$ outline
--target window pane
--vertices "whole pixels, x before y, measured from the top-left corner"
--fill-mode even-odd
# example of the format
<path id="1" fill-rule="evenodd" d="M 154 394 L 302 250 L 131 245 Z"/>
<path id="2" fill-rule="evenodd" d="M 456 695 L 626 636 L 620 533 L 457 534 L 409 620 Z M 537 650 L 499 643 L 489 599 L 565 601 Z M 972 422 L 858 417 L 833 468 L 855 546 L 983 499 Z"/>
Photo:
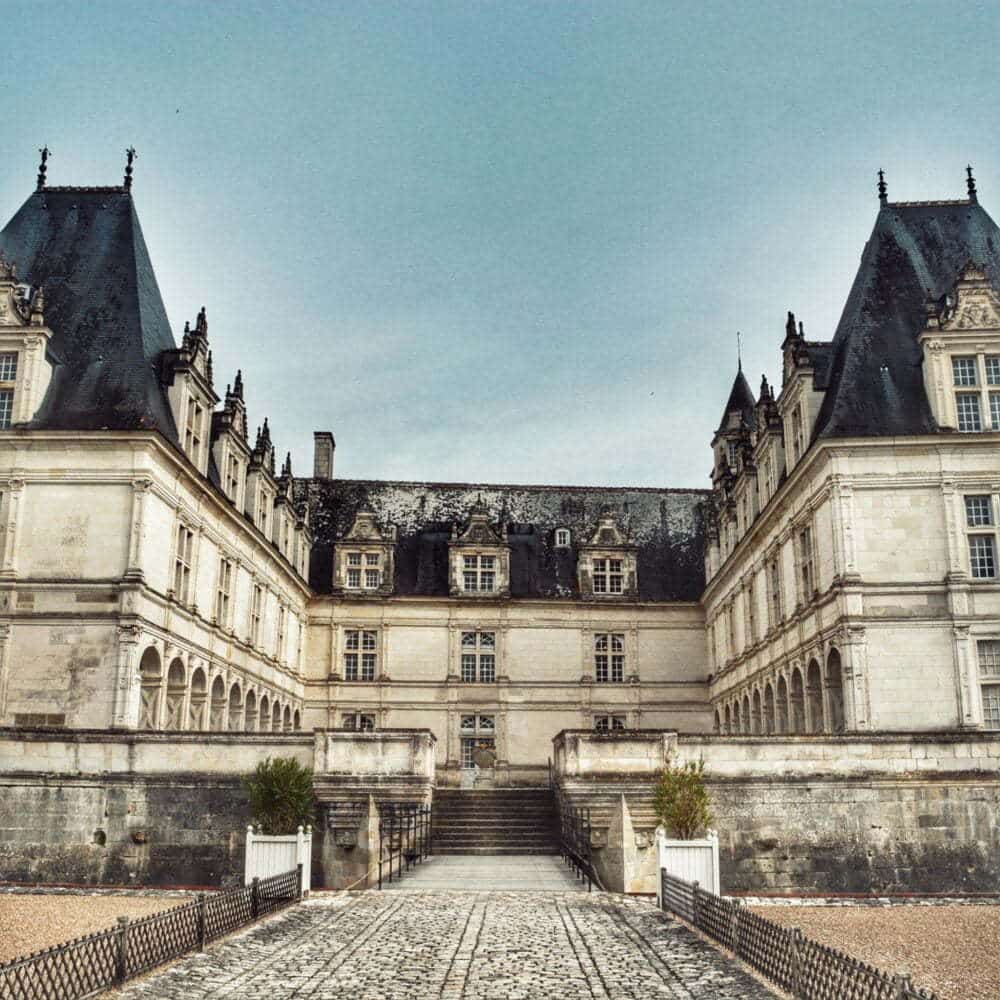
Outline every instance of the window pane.
<path id="1" fill-rule="evenodd" d="M 476 632 L 463 632 L 461 635 L 461 642 L 462 646 L 475 647 L 476 643 Z"/>
<path id="2" fill-rule="evenodd" d="M 346 648 L 350 650 L 355 650 L 359 648 L 359 641 L 360 633 L 356 630 L 348 630 L 345 634 L 345 640 Z"/>
<path id="3" fill-rule="evenodd" d="M 377 634 L 373 631 L 366 631 L 362 633 L 362 648 L 366 650 L 373 650 L 376 648 Z"/>
<path id="4" fill-rule="evenodd" d="M 992 519 L 991 499 L 989 495 L 969 495 L 964 497 L 966 510 L 967 524 L 973 527 L 993 524 Z"/>
<path id="5" fill-rule="evenodd" d="M 989 397 L 991 424 L 993 430 L 1000 430 L 1000 393 L 990 392 Z"/>
<path id="6" fill-rule="evenodd" d="M 463 557 L 464 561 L 464 569 L 475 569 L 477 566 L 477 556 L 469 556 L 467 555 Z"/>
<path id="7" fill-rule="evenodd" d="M 351 552 L 353 553 L 348 553 L 347 557 L 348 565 L 351 566 L 361 566 L 361 553 Z"/>
<path id="8" fill-rule="evenodd" d="M 619 716 L 614 716 L 611 720 L 612 726 L 610 727 L 614 730 L 625 730 L 625 721 L 623 717 Z"/>
<path id="9" fill-rule="evenodd" d="M 602 653 L 595 656 L 595 678 L 597 682 L 608 682 L 608 657 Z"/>
<path id="10" fill-rule="evenodd" d="M 980 674 L 984 677 L 1000 677 L 1000 640 L 994 639 L 977 641 L 977 649 Z"/>
<path id="11" fill-rule="evenodd" d="M 482 633 L 479 633 L 479 638 L 480 646 L 484 648 L 489 648 L 491 649 L 495 647 L 495 633 L 491 632 L 486 632 Z"/>
<path id="12" fill-rule="evenodd" d="M 958 429 L 962 432 L 976 432 L 982 430 L 980 407 L 980 400 L 978 394 L 960 393 L 956 396 L 956 403 L 958 419 Z"/>
<path id="13" fill-rule="evenodd" d="M 345 656 L 345 680 L 358 680 L 358 653 L 347 653 Z"/>
<path id="14" fill-rule="evenodd" d="M 483 591 L 492 591 L 494 588 L 494 574 L 490 571 L 481 573 L 480 589 Z"/>
<path id="15" fill-rule="evenodd" d="M 477 574 L 474 572 L 465 572 L 463 576 L 464 586 L 464 590 L 473 592 L 477 590 Z"/>
<path id="16" fill-rule="evenodd" d="M 595 731 L 609 731 L 610 720 L 609 716 L 600 716 L 595 718 Z"/>
<path id="17" fill-rule="evenodd" d="M 972 357 L 953 357 L 952 360 L 954 383 L 957 386 L 973 386 L 977 384 L 976 369 L 976 359 L 973 355 Z"/>
<path id="18" fill-rule="evenodd" d="M 493 715 L 480 715 L 478 719 L 479 730 L 493 731 L 495 727 Z"/>
<path id="19" fill-rule="evenodd" d="M 362 680 L 374 680 L 376 659 L 375 654 L 365 652 L 362 656 Z"/>
<path id="20" fill-rule="evenodd" d="M 17 353 L 4 353 L 0 355 L 0 381 L 15 381 L 17 372 Z"/>
<path id="21" fill-rule="evenodd" d="M 476 681 L 476 659 L 475 654 L 463 654 L 461 658 L 461 665 L 462 681 L 468 683 Z"/>
<path id="22" fill-rule="evenodd" d="M 613 634 L 611 637 L 611 647 L 613 651 L 620 652 L 624 650 L 624 634 Z"/>
<path id="23" fill-rule="evenodd" d="M 378 566 L 379 564 L 380 558 L 379 554 L 375 553 L 368 553 L 365 558 L 366 565 L 371 566 Z"/>
<path id="24" fill-rule="evenodd" d="M 987 356 L 985 359 L 987 382 L 990 385 L 1000 385 L 1000 356 Z"/>
<path id="25" fill-rule="evenodd" d="M 463 715 L 461 718 L 461 728 L 465 730 L 473 730 L 476 728 L 475 715 Z"/>
<path id="26" fill-rule="evenodd" d="M 483 569 L 494 569 L 495 557 L 485 555 L 480 557 L 480 564 Z"/>
<path id="27" fill-rule="evenodd" d="M 347 586 L 350 588 L 359 588 L 361 581 L 361 571 L 358 569 L 348 569 L 347 574 Z"/>
<path id="28" fill-rule="evenodd" d="M 378 570 L 373 570 L 369 569 L 365 571 L 365 586 L 369 589 L 374 589 L 378 588 L 380 575 Z"/>
<path id="29" fill-rule="evenodd" d="M 983 685 L 982 690 L 982 697 L 984 717 L 984 727 L 991 729 L 1000 729 L 1000 685 Z"/>
<path id="30" fill-rule="evenodd" d="M 969 539 L 971 573 L 974 578 L 994 578 L 996 574 L 995 542 L 992 535 L 971 535 Z"/>
<path id="31" fill-rule="evenodd" d="M 607 650 L 608 646 L 608 634 L 595 634 L 595 649 L 599 651 Z"/>

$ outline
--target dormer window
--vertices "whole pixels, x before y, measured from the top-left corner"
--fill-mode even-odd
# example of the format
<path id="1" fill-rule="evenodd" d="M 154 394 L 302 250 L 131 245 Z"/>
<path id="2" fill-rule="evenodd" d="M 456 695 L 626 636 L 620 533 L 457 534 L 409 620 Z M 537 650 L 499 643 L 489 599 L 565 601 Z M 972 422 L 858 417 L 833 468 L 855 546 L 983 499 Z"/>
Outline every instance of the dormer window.
<path id="1" fill-rule="evenodd" d="M 225 490 L 230 499 L 238 503 L 242 466 L 237 456 L 231 453 L 227 457 L 226 463 L 225 486 Z"/>
<path id="2" fill-rule="evenodd" d="M 467 592 L 478 592 L 483 593 L 495 591 L 496 575 L 495 567 L 496 559 L 491 555 L 463 555 L 463 589 Z"/>
<path id="3" fill-rule="evenodd" d="M 259 488 L 258 493 L 258 526 L 261 532 L 266 536 L 268 535 L 270 497 L 267 489 L 262 482 Z"/>
<path id="4" fill-rule="evenodd" d="M 636 547 L 628 542 L 618 523 L 616 514 L 610 509 L 605 509 L 600 516 L 597 527 L 588 541 L 579 545 L 578 572 L 578 582 L 581 595 L 607 599 L 637 597 Z"/>
<path id="5" fill-rule="evenodd" d="M 201 446 L 203 435 L 202 427 L 204 419 L 204 409 L 194 397 L 188 399 L 187 416 L 185 430 L 185 450 L 195 464 L 199 463 Z"/>
<path id="6" fill-rule="evenodd" d="M 571 543 L 571 534 L 568 528 L 557 528 L 555 534 L 555 546 L 558 548 L 568 548 Z"/>
<path id="7" fill-rule="evenodd" d="M 18 354 L 11 352 L 0 354 L 0 429 L 9 429 L 12 423 Z"/>
<path id="8" fill-rule="evenodd" d="M 347 552 L 346 557 L 347 566 L 346 577 L 346 588 L 354 590 L 377 590 L 381 584 L 381 554 L 377 552 Z"/>
<path id="9" fill-rule="evenodd" d="M 343 543 L 337 545 L 334 562 L 334 590 L 360 594 L 375 594 L 386 595 L 391 593 L 394 574 L 394 551 L 395 529 L 392 525 L 384 532 L 378 525 L 374 512 L 363 508 L 356 515 L 351 528 L 347 533 Z"/>
<path id="10" fill-rule="evenodd" d="M 619 559 L 611 559 L 595 558 L 593 562 L 593 585 L 594 593 L 601 594 L 621 594 L 623 590 L 623 561 Z"/>

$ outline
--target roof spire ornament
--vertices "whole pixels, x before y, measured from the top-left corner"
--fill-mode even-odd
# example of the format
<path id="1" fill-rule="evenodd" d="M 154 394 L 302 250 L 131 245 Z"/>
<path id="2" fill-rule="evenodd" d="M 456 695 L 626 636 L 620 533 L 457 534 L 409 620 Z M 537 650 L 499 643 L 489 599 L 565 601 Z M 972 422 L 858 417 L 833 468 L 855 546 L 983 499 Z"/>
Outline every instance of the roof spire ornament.
<path id="1" fill-rule="evenodd" d="M 738 366 L 738 372 L 742 372 L 741 345 L 741 334 L 739 330 L 736 333 L 737 344 Z"/>
<path id="2" fill-rule="evenodd" d="M 42 147 L 39 151 L 41 157 L 37 179 L 36 191 L 40 191 L 44 190 L 46 183 L 47 161 L 50 155 L 47 145 Z"/>
<path id="3" fill-rule="evenodd" d="M 126 151 L 127 160 L 124 177 L 124 191 L 130 191 L 132 185 L 133 163 L 137 156 L 136 150 L 131 145 Z"/>
<path id="4" fill-rule="evenodd" d="M 973 168 L 969 164 L 966 169 L 967 177 L 967 182 L 968 198 L 971 203 L 978 203 L 976 183 L 973 174 Z"/>
<path id="5" fill-rule="evenodd" d="M 238 369 L 233 386 L 233 392 L 235 396 L 241 400 L 243 400 L 243 393 L 244 391 L 242 375 L 242 371 Z"/>
<path id="6" fill-rule="evenodd" d="M 878 186 L 877 186 L 880 204 L 884 206 L 888 204 L 887 193 L 887 185 L 885 181 L 885 176 L 884 171 L 881 167 L 878 172 Z"/>

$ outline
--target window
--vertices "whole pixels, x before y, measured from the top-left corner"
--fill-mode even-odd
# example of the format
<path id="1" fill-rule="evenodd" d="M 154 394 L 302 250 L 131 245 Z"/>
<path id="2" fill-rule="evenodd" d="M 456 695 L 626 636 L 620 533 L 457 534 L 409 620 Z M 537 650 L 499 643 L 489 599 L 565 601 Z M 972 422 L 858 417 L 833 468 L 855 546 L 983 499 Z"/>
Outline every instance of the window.
<path id="1" fill-rule="evenodd" d="M 200 459 L 200 452 L 202 437 L 202 428 L 204 413 L 204 409 L 195 398 L 189 396 L 185 429 L 185 440 L 184 447 L 190 458 L 197 464 Z"/>
<path id="2" fill-rule="evenodd" d="M 977 640 L 977 655 L 980 673 L 984 726 L 989 729 L 1000 729 L 1000 639 Z"/>
<path id="3" fill-rule="evenodd" d="M 792 454 L 793 460 L 797 460 L 803 454 L 804 438 L 804 433 L 802 412 L 801 405 L 797 404 L 794 408 L 792 414 Z"/>
<path id="4" fill-rule="evenodd" d="M 730 655 L 735 656 L 737 652 L 736 631 L 735 598 L 732 598 L 726 606 L 726 613 L 727 635 L 729 646 Z"/>
<path id="5" fill-rule="evenodd" d="M 229 611 L 230 607 L 233 565 L 231 561 L 225 558 L 220 558 L 216 597 L 215 618 L 219 626 L 223 628 L 227 627 L 229 623 Z"/>
<path id="6" fill-rule="evenodd" d="M 348 589 L 377 590 L 381 584 L 381 554 L 377 553 L 348 552 L 346 559 L 346 585 Z"/>
<path id="7" fill-rule="evenodd" d="M 461 742 L 461 768 L 466 769 L 473 769 L 478 766 L 476 759 L 476 750 L 487 751 L 491 756 L 495 756 L 495 719 L 494 715 L 474 714 L 462 715 L 460 720 Z"/>
<path id="8" fill-rule="evenodd" d="M 976 356 L 952 357 L 953 379 L 953 384 L 958 387 L 974 386 L 978 385 Z"/>
<path id="9" fill-rule="evenodd" d="M 491 555 L 464 555 L 463 560 L 463 589 L 467 592 L 493 592 L 495 588 L 495 567 L 496 557 Z"/>
<path id="10" fill-rule="evenodd" d="M 194 531 L 182 524 L 178 526 L 175 557 L 174 586 L 174 598 L 184 605 L 189 602 Z"/>
<path id="11" fill-rule="evenodd" d="M 963 432 L 977 432 L 982 430 L 982 425 L 979 394 L 974 393 L 956 393 L 956 408 L 958 420 L 958 431 Z"/>
<path id="12" fill-rule="evenodd" d="M 625 721 L 625 717 L 620 715 L 594 716 L 594 729 L 599 732 L 622 731 L 626 728 Z"/>
<path id="13" fill-rule="evenodd" d="M 241 472 L 241 464 L 238 459 L 234 454 L 228 453 L 226 463 L 226 480 L 225 487 L 227 494 L 234 502 L 238 501 Z"/>
<path id="14" fill-rule="evenodd" d="M 987 385 L 996 386 L 1000 385 L 1000 356 L 986 356 L 985 360 L 986 380 Z"/>
<path id="15" fill-rule="evenodd" d="M 806 603 L 811 599 L 815 589 L 813 545 L 812 541 L 811 528 L 807 526 L 801 529 L 798 536 L 800 568 L 800 578 L 802 589 L 802 598 Z"/>
<path id="16" fill-rule="evenodd" d="M 348 629 L 345 633 L 344 675 L 347 681 L 373 681 L 376 675 L 377 655 L 377 632 L 373 630 Z"/>
<path id="17" fill-rule="evenodd" d="M 258 511 L 258 527 L 263 534 L 267 536 L 268 530 L 270 499 L 269 493 L 262 483 L 258 490 L 258 499 L 257 503 Z"/>
<path id="18" fill-rule="evenodd" d="M 728 465 L 733 472 L 737 471 L 739 456 L 739 446 L 737 441 L 729 441 L 727 444 L 727 449 Z"/>
<path id="19" fill-rule="evenodd" d="M 250 615 L 250 630 L 249 639 L 251 644 L 255 646 L 259 643 L 260 630 L 263 596 L 263 591 L 260 585 L 254 584 L 252 588 L 252 593 Z"/>
<path id="20" fill-rule="evenodd" d="M 13 402 L 18 363 L 18 354 L 9 352 L 0 354 L 0 429 L 7 429 L 11 427 L 13 416 Z"/>
<path id="21" fill-rule="evenodd" d="M 1000 430 L 1000 393 L 996 392 L 989 392 L 989 398 L 991 429 L 996 430 Z"/>
<path id="22" fill-rule="evenodd" d="M 622 569 L 623 563 L 622 559 L 600 558 L 595 558 L 593 562 L 593 590 L 595 594 L 621 594 L 623 590 L 623 573 Z"/>
<path id="23" fill-rule="evenodd" d="M 595 660 L 595 680 L 600 683 L 624 683 L 625 659 L 625 653 L 624 634 L 618 633 L 597 633 L 594 638 Z"/>
<path id="24" fill-rule="evenodd" d="M 780 561 L 777 552 L 768 563 L 768 590 L 769 620 L 772 628 L 777 627 L 782 618 L 781 583 Z"/>
<path id="25" fill-rule="evenodd" d="M 745 592 L 746 610 L 746 646 L 752 646 L 756 640 L 756 616 L 755 599 L 756 589 L 754 580 L 752 577 L 747 584 Z"/>
<path id="26" fill-rule="evenodd" d="M 276 644 L 275 655 L 278 660 L 282 660 L 285 645 L 286 627 L 286 618 L 287 612 L 285 607 L 279 603 L 277 612 L 276 635 Z"/>
<path id="27" fill-rule="evenodd" d="M 994 535 L 969 535 L 970 566 L 973 578 L 984 579 L 996 577 L 996 551 Z"/>
<path id="28" fill-rule="evenodd" d="M 555 546 L 559 548 L 565 548 L 570 546 L 571 542 L 571 534 L 569 530 L 564 528 L 558 528 L 555 533 Z"/>
<path id="29" fill-rule="evenodd" d="M 987 495 L 966 495 L 964 499 L 966 511 L 967 526 L 972 527 L 988 526 L 993 524 L 991 496 Z"/>
<path id="30" fill-rule="evenodd" d="M 464 683 L 495 683 L 495 632 L 473 632 L 461 633 L 461 676 Z"/>
<path id="31" fill-rule="evenodd" d="M 347 713 L 342 716 L 342 728 L 346 730 L 366 732 L 365 731 L 375 731 L 375 715 L 367 713 Z"/>

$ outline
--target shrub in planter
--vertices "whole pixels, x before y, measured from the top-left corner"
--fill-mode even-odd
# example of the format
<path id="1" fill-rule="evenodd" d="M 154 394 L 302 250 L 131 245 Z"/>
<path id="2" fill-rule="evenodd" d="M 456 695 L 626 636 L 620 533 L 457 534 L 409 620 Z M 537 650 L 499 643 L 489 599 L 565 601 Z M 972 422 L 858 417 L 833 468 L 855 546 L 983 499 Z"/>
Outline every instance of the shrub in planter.
<path id="1" fill-rule="evenodd" d="M 305 767 L 293 758 L 268 758 L 257 765 L 253 774 L 244 780 L 244 786 L 249 796 L 253 821 L 265 835 L 286 835 L 295 833 L 298 827 L 313 823 L 314 803 L 311 769 Z"/>
<path id="2" fill-rule="evenodd" d="M 705 834 L 713 821 L 708 792 L 704 780 L 704 760 L 676 765 L 669 762 L 660 774 L 654 793 L 654 807 L 658 818 L 665 828 L 669 837 L 682 840 L 693 840 Z"/>

